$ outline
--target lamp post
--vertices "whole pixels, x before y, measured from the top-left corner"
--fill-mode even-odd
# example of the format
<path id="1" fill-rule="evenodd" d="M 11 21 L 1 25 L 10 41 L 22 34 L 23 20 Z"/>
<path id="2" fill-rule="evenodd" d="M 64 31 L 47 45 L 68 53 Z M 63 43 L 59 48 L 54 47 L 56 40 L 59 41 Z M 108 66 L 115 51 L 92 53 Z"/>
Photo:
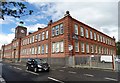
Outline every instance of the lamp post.
<path id="1" fill-rule="evenodd" d="M 36 52 L 36 58 L 38 58 L 38 36 L 36 40 L 35 38 L 36 42 L 36 46 L 37 50 L 36 48 L 37 52 L 36 50 L 37 54 Z"/>
<path id="2" fill-rule="evenodd" d="M 13 59 L 14 57 L 14 63 L 15 61 L 16 49 L 14 49 L 14 55 Z"/>

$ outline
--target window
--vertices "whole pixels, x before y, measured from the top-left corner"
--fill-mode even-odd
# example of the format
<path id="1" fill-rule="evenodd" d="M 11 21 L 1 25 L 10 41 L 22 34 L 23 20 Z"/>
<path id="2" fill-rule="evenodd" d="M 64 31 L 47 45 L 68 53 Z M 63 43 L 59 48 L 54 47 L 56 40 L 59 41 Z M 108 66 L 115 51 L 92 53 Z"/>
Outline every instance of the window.
<path id="1" fill-rule="evenodd" d="M 41 34 L 39 32 L 38 37 L 38 41 L 41 41 Z"/>
<path id="2" fill-rule="evenodd" d="M 48 31 L 46 31 L 46 39 L 48 39 Z"/>
<path id="3" fill-rule="evenodd" d="M 94 53 L 97 53 L 97 45 L 94 45 Z"/>
<path id="4" fill-rule="evenodd" d="M 101 51 L 101 47 L 99 45 L 98 51 L 100 52 L 98 52 L 100 55 Z"/>
<path id="5" fill-rule="evenodd" d="M 42 52 L 40 53 L 44 54 L 44 45 L 42 45 Z"/>
<path id="6" fill-rule="evenodd" d="M 94 40 L 96 40 L 96 33 L 94 33 Z"/>
<path id="7" fill-rule="evenodd" d="M 91 47 L 91 53 L 94 53 L 94 49 L 92 44 Z"/>
<path id="8" fill-rule="evenodd" d="M 34 54 L 34 47 L 32 47 L 32 54 Z"/>
<path id="9" fill-rule="evenodd" d="M 60 24 L 60 34 L 63 34 L 64 33 L 63 24 Z"/>
<path id="10" fill-rule="evenodd" d="M 52 53 L 56 52 L 55 51 L 55 43 L 52 43 Z"/>
<path id="11" fill-rule="evenodd" d="M 100 36 L 100 42 L 102 42 L 102 36 Z"/>
<path id="12" fill-rule="evenodd" d="M 37 47 L 35 47 L 34 51 L 35 49 L 35 53 L 33 54 L 37 54 Z"/>
<path id="13" fill-rule="evenodd" d="M 56 28 L 56 35 L 59 35 L 59 25 L 58 25 L 54 28 Z"/>
<path id="14" fill-rule="evenodd" d="M 90 33 L 90 39 L 93 39 L 93 35 L 91 30 Z"/>
<path id="15" fill-rule="evenodd" d="M 48 53 L 48 44 L 46 44 L 46 53 Z"/>
<path id="16" fill-rule="evenodd" d="M 40 46 L 38 46 L 38 54 L 42 53 L 41 52 Z"/>
<path id="17" fill-rule="evenodd" d="M 52 36 L 55 36 L 55 27 L 53 27 L 52 30 Z"/>
<path id="18" fill-rule="evenodd" d="M 105 43 L 105 38 L 103 36 L 103 43 Z"/>
<path id="19" fill-rule="evenodd" d="M 34 41 L 34 34 L 32 37 L 32 44 Z"/>
<path id="20" fill-rule="evenodd" d="M 81 27 L 81 36 L 84 36 L 84 29 L 85 28 Z"/>
<path id="21" fill-rule="evenodd" d="M 59 51 L 59 42 L 57 42 L 56 45 L 56 50 L 55 50 L 57 54 Z"/>
<path id="22" fill-rule="evenodd" d="M 37 33 L 35 39 L 38 39 L 38 36 Z"/>
<path id="23" fill-rule="evenodd" d="M 99 36 L 98 34 L 97 37 L 98 41 L 100 41 Z"/>
<path id="24" fill-rule="evenodd" d="M 59 41 L 60 48 L 60 52 L 64 52 L 64 42 L 62 40 L 60 43 Z"/>
<path id="25" fill-rule="evenodd" d="M 75 42 L 75 52 L 79 52 L 79 42 Z"/>
<path id="26" fill-rule="evenodd" d="M 81 43 L 81 52 L 84 52 L 84 43 Z"/>
<path id="27" fill-rule="evenodd" d="M 86 28 L 86 38 L 88 38 L 88 30 Z"/>
<path id="28" fill-rule="evenodd" d="M 42 32 L 42 40 L 44 40 L 44 38 L 45 32 Z"/>
<path id="29" fill-rule="evenodd" d="M 86 52 L 89 53 L 89 44 L 86 44 Z"/>
<path id="30" fill-rule="evenodd" d="M 77 36 L 78 34 L 78 25 L 75 24 L 74 27 L 74 32 Z"/>

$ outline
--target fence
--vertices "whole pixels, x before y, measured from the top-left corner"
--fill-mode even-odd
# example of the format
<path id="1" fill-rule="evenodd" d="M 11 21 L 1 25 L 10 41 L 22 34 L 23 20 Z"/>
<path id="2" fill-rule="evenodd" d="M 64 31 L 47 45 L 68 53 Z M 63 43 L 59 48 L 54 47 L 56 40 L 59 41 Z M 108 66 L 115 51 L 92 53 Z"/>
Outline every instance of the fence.
<path id="1" fill-rule="evenodd" d="M 109 55 L 93 55 L 89 56 L 85 55 L 83 56 L 75 57 L 75 66 L 78 67 L 82 67 L 95 68 L 109 69 L 114 69 L 118 71 L 119 70 L 120 70 L 120 67 L 119 69 L 120 66 L 119 67 L 120 64 L 120 63 L 116 62 L 114 57 L 113 59 L 111 54 L 111 56 Z"/>

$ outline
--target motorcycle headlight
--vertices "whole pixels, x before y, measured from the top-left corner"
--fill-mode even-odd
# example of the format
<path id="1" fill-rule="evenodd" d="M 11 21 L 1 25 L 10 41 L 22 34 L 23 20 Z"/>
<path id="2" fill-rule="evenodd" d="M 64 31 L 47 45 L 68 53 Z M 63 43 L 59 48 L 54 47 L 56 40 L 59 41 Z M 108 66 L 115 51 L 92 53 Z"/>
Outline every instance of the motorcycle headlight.
<path id="1" fill-rule="evenodd" d="M 40 68 L 42 68 L 42 66 L 40 65 L 37 66 Z"/>

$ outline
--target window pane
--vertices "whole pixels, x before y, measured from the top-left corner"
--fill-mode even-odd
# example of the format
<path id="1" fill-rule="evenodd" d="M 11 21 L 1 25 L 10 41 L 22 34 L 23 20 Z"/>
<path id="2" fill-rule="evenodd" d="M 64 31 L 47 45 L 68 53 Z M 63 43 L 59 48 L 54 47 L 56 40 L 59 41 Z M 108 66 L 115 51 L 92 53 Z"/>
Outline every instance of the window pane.
<path id="1" fill-rule="evenodd" d="M 77 42 L 75 42 L 75 51 L 78 52 L 79 52 L 79 43 Z"/>
<path id="2" fill-rule="evenodd" d="M 78 34 L 78 25 L 75 24 L 74 27 L 74 32 L 77 36 Z"/>
<path id="3" fill-rule="evenodd" d="M 84 36 L 84 29 L 85 28 L 81 27 L 81 36 Z"/>
<path id="4" fill-rule="evenodd" d="M 60 24 L 60 34 L 63 34 L 64 33 L 63 24 Z"/>

